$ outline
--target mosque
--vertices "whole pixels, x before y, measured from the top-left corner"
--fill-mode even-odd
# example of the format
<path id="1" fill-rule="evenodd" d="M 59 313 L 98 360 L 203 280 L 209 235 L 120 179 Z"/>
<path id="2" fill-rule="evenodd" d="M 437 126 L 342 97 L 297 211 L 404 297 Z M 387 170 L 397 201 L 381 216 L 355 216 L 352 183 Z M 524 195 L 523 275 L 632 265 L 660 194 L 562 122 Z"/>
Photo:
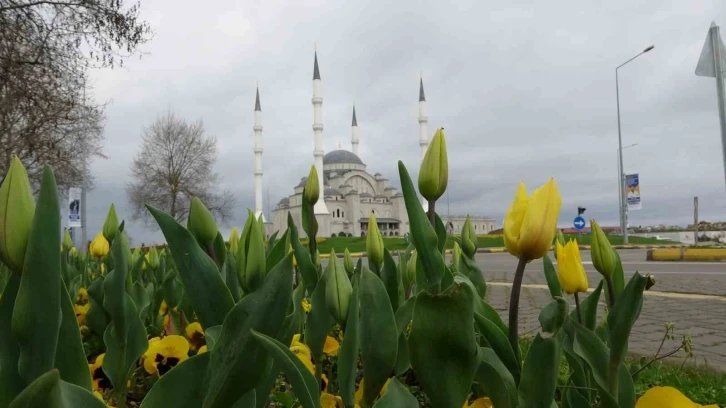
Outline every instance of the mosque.
<path id="1" fill-rule="evenodd" d="M 353 106 L 351 129 L 351 150 L 338 149 L 327 153 L 323 152 L 322 85 L 317 56 L 315 52 L 313 72 L 313 110 L 314 162 L 318 175 L 323 197 L 313 208 L 318 224 L 318 237 L 335 237 L 339 236 L 358 237 L 365 236 L 371 212 L 375 214 L 379 229 L 384 236 L 402 236 L 409 232 L 409 222 L 402 193 L 389 184 L 389 180 L 379 173 L 370 174 L 365 163 L 361 160 L 358 149 L 360 137 L 356 112 Z M 270 220 L 265 219 L 262 202 L 262 115 L 259 94 L 257 89 L 254 114 L 255 152 L 255 214 L 264 216 L 267 235 L 287 229 L 287 220 L 289 212 L 303 237 L 305 235 L 301 224 L 302 194 L 307 178 L 303 177 L 293 190 L 293 194 L 281 199 L 270 213 Z M 422 78 L 419 85 L 419 143 L 422 159 L 429 145 L 428 119 L 426 115 L 426 102 Z M 486 234 L 496 228 L 496 221 L 492 218 L 471 216 L 474 228 L 478 234 Z M 466 217 L 458 216 L 446 217 L 441 215 L 450 233 L 460 233 Z"/>

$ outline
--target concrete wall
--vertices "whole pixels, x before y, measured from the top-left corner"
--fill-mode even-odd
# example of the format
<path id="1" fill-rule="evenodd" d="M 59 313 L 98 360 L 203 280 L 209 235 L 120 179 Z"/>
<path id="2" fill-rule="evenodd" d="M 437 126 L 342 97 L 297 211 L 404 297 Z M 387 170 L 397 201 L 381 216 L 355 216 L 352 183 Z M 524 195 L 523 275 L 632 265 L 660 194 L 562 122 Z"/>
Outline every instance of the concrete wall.
<path id="1" fill-rule="evenodd" d="M 694 231 L 684 231 L 682 232 L 665 232 L 643 233 L 637 233 L 629 234 L 632 236 L 655 238 L 674 241 L 686 244 L 694 244 Z M 699 231 L 698 233 L 699 237 L 706 236 L 715 241 L 726 243 L 726 231 Z"/>

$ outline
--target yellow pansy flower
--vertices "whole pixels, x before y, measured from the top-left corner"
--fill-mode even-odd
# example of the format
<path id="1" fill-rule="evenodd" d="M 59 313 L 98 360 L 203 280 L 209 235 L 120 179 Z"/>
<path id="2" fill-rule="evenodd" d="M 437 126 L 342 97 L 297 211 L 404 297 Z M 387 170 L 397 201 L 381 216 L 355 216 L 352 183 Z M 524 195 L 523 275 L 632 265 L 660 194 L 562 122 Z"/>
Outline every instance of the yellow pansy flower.
<path id="1" fill-rule="evenodd" d="M 77 295 L 75 303 L 83 305 L 84 304 L 88 302 L 88 294 L 86 289 L 82 287 L 78 289 Z"/>
<path id="2" fill-rule="evenodd" d="M 642 397 L 638 399 L 635 405 L 635 408 L 718 408 L 718 404 L 713 404 L 704 406 L 700 404 L 695 403 L 688 398 L 675 388 L 671 387 L 665 387 L 657 386 L 649 389 Z"/>
<path id="3" fill-rule="evenodd" d="M 340 344 L 339 343 L 335 338 L 330 336 L 326 336 L 325 345 L 324 343 L 323 352 L 326 354 L 330 356 L 336 356 L 340 348 Z"/>
<path id="4" fill-rule="evenodd" d="M 106 375 L 102 368 L 104 357 L 105 359 L 105 353 L 104 353 L 97 356 L 93 363 L 89 364 L 89 369 L 91 376 L 93 385 L 93 389 L 102 393 L 104 390 L 111 389 L 112 385 L 109 379 Z"/>
<path id="5" fill-rule="evenodd" d="M 308 299 L 304 298 L 303 298 L 302 302 L 302 306 L 305 312 L 308 313 L 311 311 L 311 304 Z"/>
<path id="6" fill-rule="evenodd" d="M 207 345 L 203 345 L 198 349 L 197 354 L 202 354 L 207 352 L 208 350 L 208 349 Z"/>
<path id="7" fill-rule="evenodd" d="M 206 344 L 204 332 L 200 323 L 198 322 L 193 322 L 186 326 L 185 331 L 185 336 L 189 341 L 191 350 L 193 351 Z"/>
<path id="8" fill-rule="evenodd" d="M 462 408 L 493 408 L 493 405 L 490 399 L 486 397 L 483 398 L 479 398 L 474 401 L 470 404 L 466 400 Z"/>
<path id="9" fill-rule="evenodd" d="M 178 364 L 184 361 L 188 358 L 189 347 L 189 342 L 183 336 L 175 335 L 169 335 L 157 341 L 150 342 L 148 350 L 144 353 L 143 360 L 144 369 L 150 374 L 154 374 L 163 375 Z"/>
<path id="10" fill-rule="evenodd" d="M 555 235 L 558 216 L 561 208 L 561 199 L 554 179 L 550 179 L 547 183 L 536 189 L 531 196 L 527 196 L 525 183 L 520 183 L 514 199 L 504 219 L 504 242 L 509 253 L 518 258 L 522 258 L 528 261 L 541 258 L 547 253 L 551 246 Z"/>
<path id="11" fill-rule="evenodd" d="M 558 240 L 556 244 L 558 257 L 558 279 L 563 290 L 568 294 L 583 293 L 587 291 L 588 287 L 588 280 L 581 259 L 579 248 L 575 240 L 571 240 L 563 247 Z"/>
<path id="12" fill-rule="evenodd" d="M 306 345 L 300 341 L 300 334 L 294 334 L 290 347 L 290 351 L 294 353 L 311 373 L 315 374 L 315 367 L 312 361 L 312 356 L 310 348 Z"/>
<path id="13" fill-rule="evenodd" d="M 86 303 L 85 305 L 74 305 L 74 310 L 79 326 L 84 325 L 85 323 L 85 317 L 90 308 L 90 304 Z"/>
<path id="14" fill-rule="evenodd" d="M 354 395 L 355 404 L 358 405 L 362 402 L 363 395 L 364 381 L 362 378 L 361 380 L 356 391 Z M 382 396 L 386 391 L 390 381 L 390 377 L 385 383 L 382 388 L 378 396 Z"/>

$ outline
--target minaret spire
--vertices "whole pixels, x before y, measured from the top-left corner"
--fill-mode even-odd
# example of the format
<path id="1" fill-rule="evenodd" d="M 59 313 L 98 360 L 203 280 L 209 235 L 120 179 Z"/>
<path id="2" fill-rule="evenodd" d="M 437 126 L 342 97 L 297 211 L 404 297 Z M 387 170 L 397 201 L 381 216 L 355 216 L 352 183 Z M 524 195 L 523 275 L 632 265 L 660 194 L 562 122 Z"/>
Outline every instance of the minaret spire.
<path id="1" fill-rule="evenodd" d="M 254 166 L 255 207 L 255 217 L 259 219 L 260 215 L 265 220 L 263 209 L 262 180 L 263 173 L 262 166 L 262 155 L 263 151 L 262 144 L 262 132 L 263 128 L 262 123 L 262 116 L 259 92 L 259 87 L 256 88 L 256 97 L 254 115 L 254 124 L 253 128 L 254 132 L 254 153 L 255 157 Z"/>
<path id="2" fill-rule="evenodd" d="M 321 193 L 324 191 L 323 154 L 324 156 L 323 143 L 323 130 L 322 107 L 323 100 L 322 93 L 322 84 L 318 65 L 317 52 L 315 50 L 314 61 L 313 86 L 313 95 L 312 100 L 314 115 L 313 129 L 314 135 L 314 164 L 318 173 L 319 183 Z M 323 198 L 323 193 L 320 197 L 314 207 L 314 214 L 329 214 L 328 210 Z"/>
<path id="3" fill-rule="evenodd" d="M 418 118 L 419 128 L 419 143 L 421 151 L 421 160 L 422 162 L 429 145 L 428 126 L 428 118 L 426 115 L 426 102 L 423 84 L 422 73 L 420 78 L 419 101 L 419 114 Z M 423 204 L 425 211 L 428 207 L 428 204 L 424 198 Z"/>
<path id="4" fill-rule="evenodd" d="M 351 139 L 352 151 L 357 157 L 359 153 L 359 129 L 356 114 L 355 105 L 353 105 L 352 121 L 351 130 Z"/>

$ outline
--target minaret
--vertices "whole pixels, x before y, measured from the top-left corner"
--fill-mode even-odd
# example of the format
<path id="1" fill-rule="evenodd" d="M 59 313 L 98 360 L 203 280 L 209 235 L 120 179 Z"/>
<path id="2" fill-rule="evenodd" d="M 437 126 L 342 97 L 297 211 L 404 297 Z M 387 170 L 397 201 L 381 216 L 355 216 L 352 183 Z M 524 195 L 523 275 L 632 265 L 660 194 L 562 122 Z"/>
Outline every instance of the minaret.
<path id="1" fill-rule="evenodd" d="M 325 189 L 323 167 L 323 157 L 324 153 L 323 146 L 323 132 L 322 109 L 323 98 L 322 97 L 322 84 L 318 65 L 317 54 L 315 51 L 314 63 L 313 84 L 313 94 L 312 101 L 314 113 L 313 132 L 314 130 L 314 164 L 318 174 L 320 190 L 320 197 L 314 207 L 314 214 L 327 214 L 329 213 L 322 194 Z"/>
<path id="2" fill-rule="evenodd" d="M 357 157 L 359 154 L 359 149 L 358 151 L 359 141 L 359 130 L 356 115 L 355 106 L 353 106 L 352 122 L 351 133 L 351 137 L 352 151 Z"/>
<path id="3" fill-rule="evenodd" d="M 419 101 L 419 115 L 418 119 L 420 130 L 419 140 L 419 144 L 421 149 L 421 159 L 423 160 L 429 145 L 428 130 L 427 124 L 428 122 L 428 118 L 426 115 L 426 101 L 424 91 L 422 76 L 420 80 Z"/>
<path id="4" fill-rule="evenodd" d="M 259 88 L 257 88 L 254 115 L 254 124 L 253 128 L 254 132 L 254 152 L 255 156 L 254 167 L 254 174 L 255 178 L 254 182 L 255 190 L 255 217 L 258 218 L 262 215 L 264 221 L 266 221 L 264 216 L 263 209 L 262 182 L 263 171 L 262 168 L 262 155 L 263 151 L 262 144 L 262 132 L 263 128 L 262 123 L 262 117 L 259 93 Z"/>

